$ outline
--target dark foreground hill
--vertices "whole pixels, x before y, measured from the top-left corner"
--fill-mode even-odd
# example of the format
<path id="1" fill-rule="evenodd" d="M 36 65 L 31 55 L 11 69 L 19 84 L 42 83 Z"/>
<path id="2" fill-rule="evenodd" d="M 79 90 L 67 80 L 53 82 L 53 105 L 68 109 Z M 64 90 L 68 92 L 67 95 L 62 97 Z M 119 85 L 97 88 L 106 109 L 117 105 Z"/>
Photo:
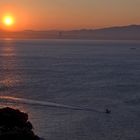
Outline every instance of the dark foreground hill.
<path id="1" fill-rule="evenodd" d="M 34 134 L 35 133 L 31 130 L 33 129 L 32 125 L 28 120 L 28 115 L 25 113 L 18 111 L 20 110 L 16 110 L 9 108 L 2 108 L 4 109 L 0 109 L 0 140 L 40 140 L 40 138 Z"/>
<path id="2" fill-rule="evenodd" d="M 128 25 L 130 26 L 125 26 L 113 27 L 98 29 L 84 29 L 80 30 L 62 31 L 35 31 L 29 30 L 17 32 L 7 32 L 1 31 L 0 34 L 0 38 L 8 38 L 25 39 L 84 39 L 101 40 L 140 40 L 140 25 Z"/>

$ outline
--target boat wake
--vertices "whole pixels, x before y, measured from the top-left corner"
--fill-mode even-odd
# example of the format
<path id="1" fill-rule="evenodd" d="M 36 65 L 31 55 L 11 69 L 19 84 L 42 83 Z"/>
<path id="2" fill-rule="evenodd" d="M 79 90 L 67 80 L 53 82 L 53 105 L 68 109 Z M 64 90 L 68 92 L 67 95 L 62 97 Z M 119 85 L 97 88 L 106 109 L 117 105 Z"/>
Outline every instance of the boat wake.
<path id="1" fill-rule="evenodd" d="M 19 98 L 7 96 L 0 96 L 0 102 L 9 103 L 19 103 L 23 104 L 36 105 L 45 106 L 58 108 L 62 108 L 76 110 L 91 111 L 93 112 L 104 113 L 104 111 L 93 109 L 88 108 L 84 108 L 77 106 L 73 106 L 61 104 L 56 103 L 52 102 L 44 101 L 30 100 L 32 99 Z"/>

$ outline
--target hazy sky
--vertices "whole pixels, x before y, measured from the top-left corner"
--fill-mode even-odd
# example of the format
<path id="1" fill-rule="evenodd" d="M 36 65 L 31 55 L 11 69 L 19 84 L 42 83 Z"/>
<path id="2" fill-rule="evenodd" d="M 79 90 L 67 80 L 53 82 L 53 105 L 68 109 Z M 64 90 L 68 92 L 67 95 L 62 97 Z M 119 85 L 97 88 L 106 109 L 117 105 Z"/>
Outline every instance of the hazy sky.
<path id="1" fill-rule="evenodd" d="M 140 0 L 5 0 L 1 0 L 0 3 L 0 15 L 1 19 L 4 15 L 8 14 L 12 15 L 15 19 L 15 24 L 13 28 L 18 30 L 29 29 L 43 30 L 56 29 L 60 29 L 93 28 L 97 28 L 109 26 L 120 25 L 136 24 L 140 24 Z"/>

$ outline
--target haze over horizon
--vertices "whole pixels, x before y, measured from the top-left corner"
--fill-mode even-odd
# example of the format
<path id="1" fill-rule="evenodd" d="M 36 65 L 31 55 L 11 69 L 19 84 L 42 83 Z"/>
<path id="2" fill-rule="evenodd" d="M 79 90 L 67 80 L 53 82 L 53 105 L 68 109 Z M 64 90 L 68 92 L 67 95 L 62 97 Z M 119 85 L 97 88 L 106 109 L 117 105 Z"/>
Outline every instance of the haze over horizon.
<path id="1" fill-rule="evenodd" d="M 14 30 L 67 30 L 87 28 L 95 28 L 93 29 L 115 26 L 120 26 L 134 24 L 140 25 L 140 8 L 139 10 L 140 1 L 138 0 L 123 0 L 125 1 L 117 0 L 110 0 L 106 1 L 98 0 L 75 0 L 77 1 L 71 0 L 72 1 L 64 0 L 52 0 L 54 1 L 44 0 L 37 1 L 29 0 L 7 0 L 3 1 L 0 1 L 0 16 L 1 20 L 4 15 L 11 15 L 15 18 L 15 23 L 12 27 L 7 29 Z M 5 29 L 0 21 L 1 26 L 0 29 Z"/>

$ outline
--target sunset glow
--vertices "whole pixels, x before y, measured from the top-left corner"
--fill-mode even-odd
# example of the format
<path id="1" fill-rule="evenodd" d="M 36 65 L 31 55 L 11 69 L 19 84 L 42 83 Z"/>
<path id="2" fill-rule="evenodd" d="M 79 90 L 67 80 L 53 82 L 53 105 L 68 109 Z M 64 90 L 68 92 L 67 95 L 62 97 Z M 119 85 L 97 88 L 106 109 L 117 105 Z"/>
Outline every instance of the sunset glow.
<path id="1" fill-rule="evenodd" d="M 113 26 L 118 26 L 134 24 L 139 25 L 140 23 L 140 7 L 139 9 L 140 1 L 138 0 L 128 0 L 124 1 L 120 0 L 115 1 L 111 0 L 106 1 L 98 0 L 78 0 L 74 1 L 74 0 L 69 1 L 61 0 L 50 1 L 44 0 L 33 2 L 35 1 L 29 0 L 30 1 L 24 0 L 26 1 L 19 0 L 15 0 L 12 2 L 11 0 L 8 4 L 7 1 L 0 1 L 0 18 L 2 18 L 1 23 L 2 21 L 1 27 L 2 29 L 14 31 L 29 30 L 62 30 L 85 29 L 91 29 L 108 27 Z"/>

